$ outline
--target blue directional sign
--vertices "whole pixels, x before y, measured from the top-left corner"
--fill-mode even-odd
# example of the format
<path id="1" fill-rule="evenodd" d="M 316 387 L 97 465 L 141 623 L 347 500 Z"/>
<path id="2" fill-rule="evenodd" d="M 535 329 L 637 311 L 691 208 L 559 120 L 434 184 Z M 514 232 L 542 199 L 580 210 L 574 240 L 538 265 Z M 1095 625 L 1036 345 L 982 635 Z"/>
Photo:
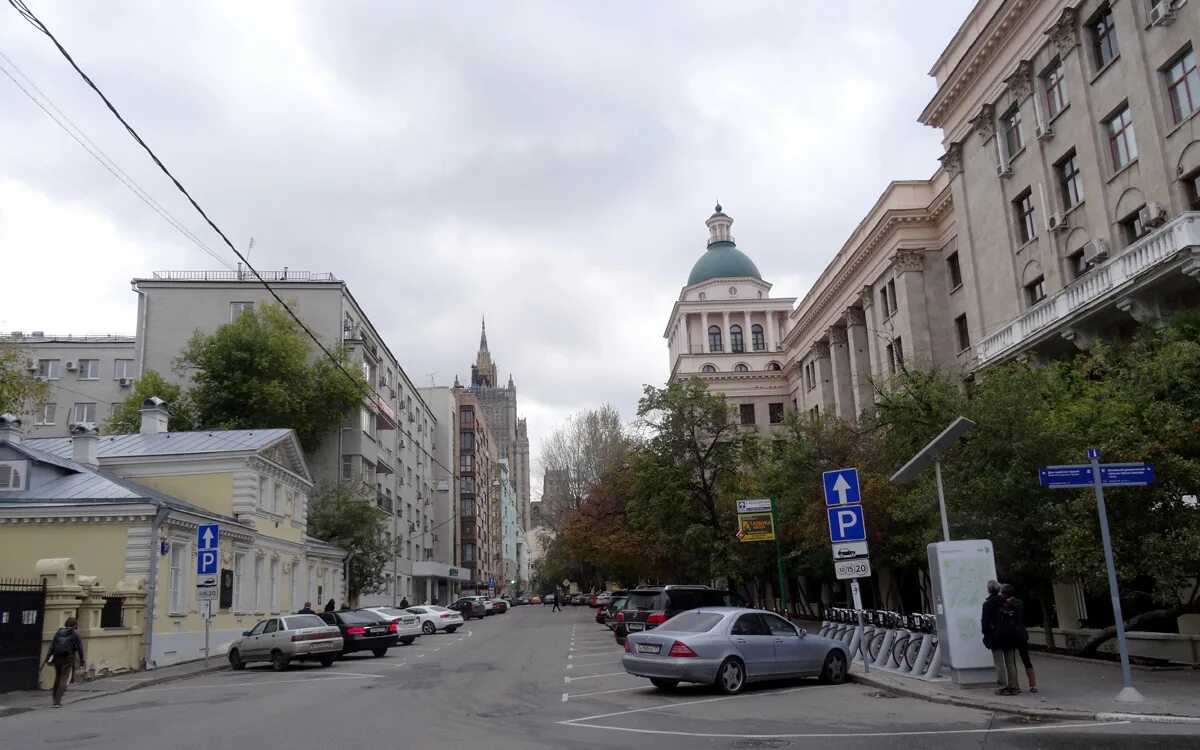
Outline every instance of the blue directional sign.
<path id="1" fill-rule="evenodd" d="M 1039 481 L 1042 487 L 1053 488 L 1089 487 L 1094 485 L 1092 465 L 1047 466 L 1039 470 Z M 1110 464 L 1100 465 L 1101 484 L 1109 486 L 1152 484 L 1155 478 L 1153 466 L 1137 463 L 1135 464 Z"/>
<path id="2" fill-rule="evenodd" d="M 1093 458 L 1097 459 L 1101 457 L 1101 450 L 1098 448 L 1087 448 L 1086 454 L 1089 459 Z"/>
<path id="3" fill-rule="evenodd" d="M 487 584 L 489 588 L 495 588 L 496 583 L 494 577 L 489 575 L 488 579 Z"/>
<path id="4" fill-rule="evenodd" d="M 219 524 L 207 524 L 198 526 L 197 545 L 197 550 L 215 550 L 219 548 Z"/>
<path id="5" fill-rule="evenodd" d="M 846 542 L 865 541 L 866 537 L 865 519 L 862 505 L 847 505 L 827 508 L 831 541 L 835 544 Z"/>
<path id="6" fill-rule="evenodd" d="M 828 506 L 856 504 L 861 501 L 859 478 L 856 468 L 844 468 L 836 470 L 824 472 L 823 477 L 825 500 Z"/>

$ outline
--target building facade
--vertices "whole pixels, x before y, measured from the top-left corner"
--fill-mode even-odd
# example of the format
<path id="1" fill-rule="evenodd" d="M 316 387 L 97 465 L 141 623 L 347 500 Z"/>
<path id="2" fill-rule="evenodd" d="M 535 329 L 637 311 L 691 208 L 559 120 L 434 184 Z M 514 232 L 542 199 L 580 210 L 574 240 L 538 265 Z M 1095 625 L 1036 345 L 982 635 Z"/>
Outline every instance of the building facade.
<path id="1" fill-rule="evenodd" d="M 489 426 L 485 410 L 475 395 L 464 388 L 458 387 L 453 389 L 458 415 L 458 432 L 456 438 L 458 479 L 459 559 L 462 568 L 470 573 L 471 589 L 485 588 L 489 579 L 500 580 L 503 570 L 500 561 L 499 458 L 497 443 Z"/>
<path id="2" fill-rule="evenodd" d="M 415 582 L 413 563 L 434 562 L 433 523 L 433 436 L 437 426 L 432 412 L 345 283 L 330 275 L 286 270 L 262 275 L 325 345 L 345 345 L 353 366 L 361 368 L 374 394 L 334 433 L 329 435 L 307 459 L 316 483 L 361 482 L 374 489 L 378 506 L 390 515 L 391 536 L 399 550 L 383 590 L 362 596 L 362 605 L 394 605 L 404 598 L 421 602 L 430 596 L 439 581 L 427 571 Z M 149 278 L 133 280 L 134 291 L 139 294 L 136 355 L 137 373 L 152 369 L 170 379 L 182 380 L 171 365 L 195 330 L 211 333 L 248 309 L 275 302 L 270 293 L 251 275 L 240 271 L 156 272 Z"/>
<path id="3" fill-rule="evenodd" d="M 25 370 L 29 375 L 44 380 L 50 387 L 50 400 L 33 414 L 21 415 L 27 437 L 64 437 L 70 434 L 70 426 L 77 423 L 101 424 L 112 415 L 114 407 L 129 395 L 135 376 L 135 337 L 119 335 L 47 335 L 39 330 L 28 334 L 16 332 L 0 337 L 0 342 L 20 349 L 26 357 Z"/>
<path id="4" fill-rule="evenodd" d="M 500 483 L 499 491 L 501 526 L 501 540 L 500 549 L 503 579 L 496 579 L 504 582 L 496 588 L 516 589 L 519 585 L 521 577 L 521 554 L 519 550 L 519 542 L 521 534 L 521 520 L 518 514 L 518 505 L 516 489 L 509 468 L 508 459 L 500 459 L 498 463 Z"/>

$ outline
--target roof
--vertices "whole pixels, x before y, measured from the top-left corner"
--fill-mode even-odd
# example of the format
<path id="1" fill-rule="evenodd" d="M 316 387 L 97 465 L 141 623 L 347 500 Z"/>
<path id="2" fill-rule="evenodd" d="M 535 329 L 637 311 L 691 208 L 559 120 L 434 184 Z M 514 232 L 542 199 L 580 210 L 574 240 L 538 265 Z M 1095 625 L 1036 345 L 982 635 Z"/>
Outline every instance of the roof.
<path id="1" fill-rule="evenodd" d="M 712 279 L 750 277 L 761 280 L 761 275 L 752 260 L 737 248 L 733 242 L 722 241 L 710 244 L 706 252 L 697 260 L 690 273 L 687 285 L 692 286 Z"/>
<path id="2" fill-rule="evenodd" d="M 198 454 L 235 453 L 261 450 L 289 436 L 292 430 L 285 428 L 257 430 L 228 430 L 156 433 L 148 434 L 137 433 L 100 436 L 97 445 L 97 457 L 104 458 Z M 72 437 L 26 439 L 22 445 L 59 457 L 68 457 L 72 455 Z"/>

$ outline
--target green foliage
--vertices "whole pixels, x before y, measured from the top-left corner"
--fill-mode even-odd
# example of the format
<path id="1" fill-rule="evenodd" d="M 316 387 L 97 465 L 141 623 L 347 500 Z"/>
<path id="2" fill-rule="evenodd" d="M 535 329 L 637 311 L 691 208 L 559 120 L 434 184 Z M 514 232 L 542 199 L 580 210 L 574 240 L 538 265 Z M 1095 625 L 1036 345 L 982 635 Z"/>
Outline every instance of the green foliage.
<path id="1" fill-rule="evenodd" d="M 295 321 L 276 305 L 266 305 L 248 310 L 210 335 L 197 330 L 174 364 L 180 372 L 190 373 L 195 386 L 189 391 L 199 425 L 210 429 L 293 428 L 306 452 L 315 451 L 321 439 L 336 430 L 351 411 L 361 404 L 367 390 L 365 379 L 356 369 L 347 368 L 353 380 L 322 354 L 314 359 L 311 342 Z M 345 351 L 339 348 L 334 352 L 343 366 L 347 365 Z"/>
<path id="2" fill-rule="evenodd" d="M 20 417 L 32 414 L 49 400 L 50 391 L 47 383 L 36 380 L 30 376 L 26 368 L 28 357 L 27 352 L 14 342 L 5 340 L 0 342 L 0 414 L 10 413 Z"/>
<path id="3" fill-rule="evenodd" d="M 167 403 L 170 416 L 168 424 L 169 431 L 188 431 L 196 429 L 196 420 L 192 405 L 187 395 L 179 385 L 169 382 L 154 370 L 148 370 L 142 377 L 136 380 L 128 396 L 116 406 L 111 417 L 103 424 L 103 432 L 107 434 L 123 434 L 139 432 L 141 424 L 140 409 L 145 400 L 151 397 L 158 397 Z"/>
<path id="4" fill-rule="evenodd" d="M 348 587 L 350 599 L 379 589 L 386 579 L 385 573 L 399 547 L 398 541 L 388 543 L 388 515 L 375 505 L 376 489 L 362 483 L 342 484 L 324 484 L 310 500 L 307 523 L 307 532 L 310 536 L 336 545 L 351 552 Z"/>

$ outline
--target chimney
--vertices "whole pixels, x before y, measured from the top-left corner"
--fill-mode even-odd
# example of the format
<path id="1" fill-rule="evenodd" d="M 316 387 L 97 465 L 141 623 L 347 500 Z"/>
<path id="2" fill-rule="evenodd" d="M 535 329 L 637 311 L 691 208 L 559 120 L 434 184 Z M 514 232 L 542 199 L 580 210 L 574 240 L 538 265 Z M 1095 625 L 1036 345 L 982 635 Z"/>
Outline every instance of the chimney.
<path id="1" fill-rule="evenodd" d="M 141 417 L 140 434 L 150 434 L 167 433 L 169 414 L 166 402 L 154 395 L 145 400 L 139 410 Z"/>
<path id="2" fill-rule="evenodd" d="M 77 463 L 94 468 L 98 467 L 97 449 L 98 445 L 98 431 L 94 423 L 77 423 L 72 425 L 70 430 L 72 438 L 72 459 Z"/>
<path id="3" fill-rule="evenodd" d="M 10 413 L 4 413 L 0 418 L 0 442 L 6 442 L 14 444 L 20 443 L 22 438 L 21 420 L 17 417 Z"/>

